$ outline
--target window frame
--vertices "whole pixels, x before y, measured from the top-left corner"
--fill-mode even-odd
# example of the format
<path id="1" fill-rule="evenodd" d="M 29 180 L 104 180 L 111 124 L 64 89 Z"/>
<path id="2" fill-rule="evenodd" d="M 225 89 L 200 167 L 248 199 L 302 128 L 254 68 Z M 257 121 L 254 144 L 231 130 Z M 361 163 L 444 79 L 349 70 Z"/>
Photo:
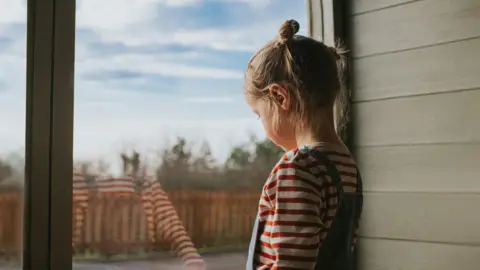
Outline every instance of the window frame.
<path id="1" fill-rule="evenodd" d="M 58 1 L 54 0 L 27 0 L 27 39 L 26 104 L 25 159 L 25 183 L 23 235 L 23 254 L 22 261 L 24 270 L 63 270 L 72 268 L 71 230 L 72 226 L 72 190 L 73 152 L 73 109 L 75 21 L 75 0 Z"/>
<path id="2" fill-rule="evenodd" d="M 354 125 L 354 115 L 352 110 L 353 78 L 352 66 L 353 64 L 351 51 L 352 49 L 352 28 L 350 16 L 353 0 L 307 0 L 307 18 L 309 27 L 308 32 L 309 36 L 320 41 L 329 46 L 334 46 L 336 41 L 340 40 L 344 46 L 348 49 L 347 55 L 347 67 L 343 76 L 347 98 L 345 106 L 347 121 L 343 129 L 339 132 L 342 136 L 342 138 L 352 152 L 354 152 L 354 141 L 355 137 L 353 123 Z"/>
<path id="3" fill-rule="evenodd" d="M 25 158 L 25 183 L 23 235 L 23 270 L 63 270 L 72 268 L 72 193 L 74 106 L 75 22 L 76 0 L 27 0 L 27 64 Z M 348 19 L 351 0 L 307 0 L 307 16 L 310 36 L 332 46 L 337 38 L 341 40 L 350 48 L 350 26 Z M 348 145 L 352 147 L 353 137 L 351 102 L 349 98 L 348 111 L 349 121 L 346 128 L 346 140 Z M 351 96 L 352 75 L 348 72 L 346 78 L 347 94 Z"/>
<path id="4" fill-rule="evenodd" d="M 334 46 L 336 40 L 340 40 L 347 49 L 347 67 L 344 74 L 344 85 L 347 96 L 346 104 L 346 116 L 348 120 L 344 127 L 344 130 L 340 132 L 344 141 L 355 157 L 355 115 L 354 115 L 352 96 L 354 93 L 354 76 L 353 67 L 354 63 L 351 51 L 353 50 L 353 27 L 351 19 L 353 0 L 307 0 L 307 10 L 309 26 L 309 36 L 323 42 L 329 46 Z M 354 269 L 359 269 L 359 262 L 361 250 L 361 241 L 358 241 L 355 251 L 355 265 Z"/>

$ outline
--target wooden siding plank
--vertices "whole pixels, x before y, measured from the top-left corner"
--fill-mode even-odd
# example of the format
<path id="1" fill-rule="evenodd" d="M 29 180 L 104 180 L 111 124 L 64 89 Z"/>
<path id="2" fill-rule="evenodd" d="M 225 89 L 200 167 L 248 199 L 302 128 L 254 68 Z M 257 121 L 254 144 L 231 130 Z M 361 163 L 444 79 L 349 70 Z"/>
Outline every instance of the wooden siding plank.
<path id="1" fill-rule="evenodd" d="M 413 2 L 420 1 L 418 0 L 350 0 L 352 4 L 352 14 L 355 14 L 369 12 L 381 9 L 391 8 L 400 5 L 407 4 Z"/>
<path id="2" fill-rule="evenodd" d="M 480 1 L 476 0 L 425 0 L 378 11 L 352 17 L 352 25 L 354 33 L 352 52 L 356 57 L 409 49 L 471 38 L 480 37 Z"/>
<path id="3" fill-rule="evenodd" d="M 358 269 L 365 270 L 478 270 L 480 263 L 480 247 L 450 245 L 430 243 L 415 242 L 395 241 L 375 239 L 360 239 L 359 244 L 360 260 Z"/>
<path id="4" fill-rule="evenodd" d="M 386 192 L 382 193 L 365 193 L 364 206 L 364 211 L 362 218 L 360 235 L 370 238 L 382 238 L 418 241 L 476 245 L 480 246 L 480 216 L 477 209 L 480 204 L 480 193 L 476 194 L 416 193 L 399 193 Z"/>
<path id="5" fill-rule="evenodd" d="M 418 96 L 405 98 L 360 103 L 353 105 L 353 112 L 355 116 L 356 125 L 354 146 L 377 146 L 411 144 L 446 143 L 475 144 L 480 143 L 480 127 L 478 119 L 480 112 L 480 89 L 475 90 L 454 92 L 435 95 Z"/>
<path id="6" fill-rule="evenodd" d="M 446 44 L 442 45 L 397 53 L 359 59 L 355 60 L 353 65 L 355 80 L 355 89 L 353 93 L 354 101 L 372 100 L 413 95 L 447 92 L 460 89 L 470 89 L 480 87 L 479 65 L 480 61 L 480 38 L 471 40 Z"/>
<path id="7" fill-rule="evenodd" d="M 369 191 L 436 192 L 480 192 L 480 183 L 479 179 L 480 171 L 479 161 L 480 157 L 480 144 L 470 145 L 446 145 L 430 144 L 428 145 L 393 146 L 375 147 L 362 147 L 357 149 L 357 159 L 364 181 L 364 190 Z"/>

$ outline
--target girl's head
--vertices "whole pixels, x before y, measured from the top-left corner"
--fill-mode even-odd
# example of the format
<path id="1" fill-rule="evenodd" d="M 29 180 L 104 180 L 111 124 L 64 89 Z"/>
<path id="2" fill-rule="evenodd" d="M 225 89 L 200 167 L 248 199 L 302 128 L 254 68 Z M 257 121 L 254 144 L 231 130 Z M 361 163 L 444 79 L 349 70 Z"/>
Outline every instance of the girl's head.
<path id="1" fill-rule="evenodd" d="M 340 76 L 339 67 L 343 62 L 343 57 L 340 51 L 308 37 L 295 35 L 299 29 L 299 23 L 294 20 L 288 20 L 281 26 L 278 37 L 268 43 L 256 53 L 249 62 L 245 76 L 245 91 L 247 102 L 261 119 L 268 137 L 274 142 L 285 149 L 291 149 L 297 147 L 298 136 L 315 136 L 329 129 L 335 131 L 333 106 L 342 94 L 342 85 Z"/>

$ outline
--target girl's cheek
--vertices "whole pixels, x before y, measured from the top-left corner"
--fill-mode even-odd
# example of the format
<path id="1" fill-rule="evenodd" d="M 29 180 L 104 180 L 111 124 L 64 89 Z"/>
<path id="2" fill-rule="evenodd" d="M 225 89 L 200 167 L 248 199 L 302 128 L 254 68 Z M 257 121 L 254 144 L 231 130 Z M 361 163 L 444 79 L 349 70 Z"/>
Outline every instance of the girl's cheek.
<path id="1" fill-rule="evenodd" d="M 267 135 L 270 139 L 276 143 L 279 143 L 281 138 L 279 131 L 277 130 L 275 126 L 271 125 L 270 125 L 269 129 L 268 127 Z"/>
<path id="2" fill-rule="evenodd" d="M 270 123 L 263 118 L 261 118 L 261 122 L 267 136 L 268 137 L 271 139 L 274 137 L 275 137 L 274 131 L 272 127 L 271 123 Z"/>

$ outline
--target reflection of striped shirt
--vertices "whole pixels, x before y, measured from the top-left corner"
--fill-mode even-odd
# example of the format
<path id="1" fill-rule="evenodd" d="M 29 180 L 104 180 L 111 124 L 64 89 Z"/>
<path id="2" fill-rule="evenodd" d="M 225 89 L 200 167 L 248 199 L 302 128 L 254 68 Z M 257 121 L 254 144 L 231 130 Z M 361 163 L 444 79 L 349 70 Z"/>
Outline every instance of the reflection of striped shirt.
<path id="1" fill-rule="evenodd" d="M 149 183 L 143 191 L 142 196 L 145 209 L 150 226 L 155 227 L 152 231 L 154 231 L 156 239 L 164 240 L 171 244 L 171 247 L 180 258 L 181 256 L 185 263 L 199 262 L 203 262 L 186 231 L 172 204 L 167 195 L 163 190 L 158 182 L 154 181 Z"/>
<path id="2" fill-rule="evenodd" d="M 73 241 L 74 245 L 80 240 L 80 236 L 84 226 L 85 213 L 90 199 L 90 191 L 96 190 L 99 195 L 122 196 L 140 196 L 147 221 L 149 234 L 153 243 L 158 240 L 168 241 L 178 257 L 182 258 L 186 264 L 203 261 L 199 255 L 167 195 L 163 190 L 158 182 L 152 180 L 144 182 L 139 192 L 135 190 L 134 177 L 128 176 L 117 178 L 106 177 L 96 179 L 94 188 L 89 189 L 85 180 L 82 174 L 75 173 L 73 182 L 74 220 L 74 228 Z"/>
<path id="3" fill-rule="evenodd" d="M 338 205 L 338 193 L 329 176 L 326 175 L 326 169 L 324 165 L 307 151 L 292 150 L 286 153 L 282 159 L 276 165 L 264 186 L 259 204 L 260 222 L 262 230 L 258 232 L 260 237 L 255 258 L 257 269 L 314 269 L 321 244 L 329 229 Z M 355 192 L 357 174 L 354 161 L 350 153 L 345 147 L 324 144 L 309 145 L 308 147 L 325 151 L 341 175 L 341 179 L 343 183 L 345 192 Z"/>
<path id="4" fill-rule="evenodd" d="M 96 190 L 103 194 L 114 194 L 119 196 L 124 195 L 129 195 L 127 196 L 133 195 L 135 191 L 134 186 L 133 178 L 128 176 L 118 177 L 120 178 L 105 177 L 101 177 L 96 180 Z"/>
<path id="5" fill-rule="evenodd" d="M 74 173 L 73 176 L 73 198 L 74 202 L 83 206 L 89 205 L 88 204 L 88 200 L 89 192 L 86 180 L 81 173 Z"/>
<path id="6" fill-rule="evenodd" d="M 85 212 L 87 211 L 89 198 L 89 191 L 85 177 L 80 173 L 74 171 L 73 178 L 73 214 L 73 220 L 72 245 L 75 246 L 80 240 L 81 233 L 84 227 Z"/>

